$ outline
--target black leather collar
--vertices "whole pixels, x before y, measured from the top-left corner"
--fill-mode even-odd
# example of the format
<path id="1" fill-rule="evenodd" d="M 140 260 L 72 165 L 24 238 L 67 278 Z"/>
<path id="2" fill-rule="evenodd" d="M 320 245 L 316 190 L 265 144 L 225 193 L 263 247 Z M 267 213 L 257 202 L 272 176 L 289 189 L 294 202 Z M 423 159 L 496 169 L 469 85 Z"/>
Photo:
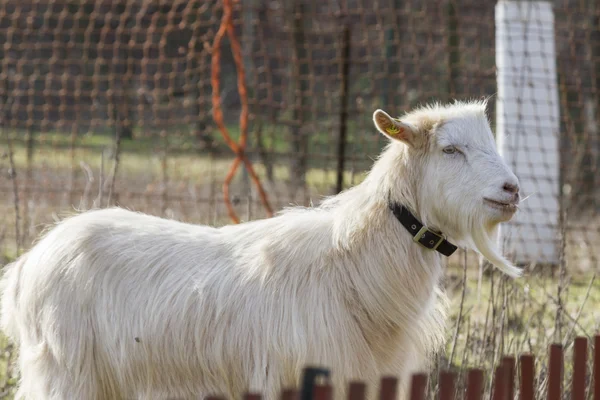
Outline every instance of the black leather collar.
<path id="1" fill-rule="evenodd" d="M 396 203 L 388 203 L 391 210 L 400 223 L 409 231 L 413 237 L 413 241 L 430 250 L 435 250 L 448 257 L 454 253 L 457 249 L 457 247 L 445 239 L 443 235 L 435 232 L 426 227 L 405 207 Z"/>

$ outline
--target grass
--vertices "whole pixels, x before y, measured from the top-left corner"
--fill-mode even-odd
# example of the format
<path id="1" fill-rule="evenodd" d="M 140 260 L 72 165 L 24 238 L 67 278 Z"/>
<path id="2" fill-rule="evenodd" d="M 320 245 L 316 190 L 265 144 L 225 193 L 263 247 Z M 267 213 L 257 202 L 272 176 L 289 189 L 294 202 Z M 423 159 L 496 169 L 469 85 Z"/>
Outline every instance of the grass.
<path id="1" fill-rule="evenodd" d="M 600 279 L 593 279 L 591 272 L 577 274 L 568 272 L 562 284 L 558 274 L 533 272 L 518 280 L 509 280 L 485 268 L 480 282 L 476 262 L 464 260 L 461 253 L 451 259 L 445 284 L 452 303 L 445 350 L 438 360 L 438 367 L 449 367 L 460 372 L 475 365 L 491 371 L 501 353 L 517 354 L 532 351 L 538 358 L 538 371 L 542 369 L 548 344 L 559 341 L 568 349 L 574 335 L 594 335 L 600 327 Z M 228 222 L 224 207 L 218 202 L 222 195 L 221 183 L 231 164 L 231 156 L 213 157 L 198 153 L 191 145 L 187 148 L 184 141 L 169 140 L 176 150 L 165 152 L 160 139 L 143 137 L 122 141 L 116 189 L 125 206 L 154 214 L 201 223 L 222 224 Z M 23 186 L 28 169 L 27 151 L 23 140 L 13 140 L 14 161 L 20 188 L 20 207 L 22 227 L 27 234 L 23 246 L 27 246 L 44 224 L 52 221 L 54 213 L 68 210 L 82 198 L 91 173 L 94 180 L 87 196 L 89 205 L 97 192 L 102 164 L 105 182 L 115 161 L 111 157 L 113 138 L 107 134 L 80 135 L 71 147 L 71 137 L 55 132 L 49 132 L 37 137 L 34 157 L 29 168 L 30 180 L 29 193 Z M 275 210 L 292 202 L 303 202 L 303 196 L 317 200 L 320 195 L 330 194 L 335 182 L 335 168 L 318 167 L 315 161 L 307 171 L 307 194 L 295 196 L 289 195 L 290 170 L 286 163 L 275 163 L 273 182 L 267 182 L 265 165 L 255 161 L 255 167 L 269 191 Z M 2 187 L 2 223 L 7 229 L 0 232 L 0 244 L 6 260 L 15 256 L 14 221 L 15 217 L 10 180 L 0 180 Z M 10 398 L 16 380 L 8 366 L 13 350 L 0 333 L 0 398 Z M 231 192 L 243 199 L 235 208 L 241 213 L 245 208 L 243 201 L 248 192 L 243 188 L 242 172 L 237 173 Z M 261 217 L 261 207 L 255 196 L 245 219 Z M 345 172 L 345 182 L 354 184 L 360 181 L 364 174 Z M 52 193 L 50 189 L 67 190 L 70 186 L 74 194 L 70 197 Z M 271 146 L 284 152 L 290 149 L 282 139 Z M 9 167 L 8 157 L 0 158 L 0 168 L 7 171 Z M 3 148 L 8 151 L 7 142 L 0 142 L 0 156 Z M 233 125 L 231 129 L 234 136 L 238 133 Z M 23 133 L 13 132 L 13 139 Z M 539 394 L 544 387 L 541 383 L 538 388 Z M 464 267 L 468 276 L 463 280 Z M 101 150 L 106 149 L 104 159 Z"/>
<path id="2" fill-rule="evenodd" d="M 124 174 L 124 180 L 131 176 L 137 180 L 141 177 L 155 181 L 163 179 L 166 172 L 168 179 L 174 181 L 188 181 L 192 179 L 200 184 L 213 180 L 222 181 L 232 161 L 232 155 L 230 151 L 223 157 L 214 157 L 194 152 L 189 142 L 174 144 L 177 150 L 171 154 L 164 151 L 164 146 L 154 138 L 143 137 L 135 140 L 121 140 L 119 173 Z M 57 174 L 64 175 L 75 169 L 76 178 L 83 178 L 83 172 L 80 168 L 80 163 L 85 162 L 92 170 L 101 170 L 103 149 L 105 166 L 107 170 L 114 161 L 114 141 L 112 136 L 100 134 L 89 134 L 80 136 L 74 143 L 73 149 L 70 148 L 70 137 L 56 132 L 50 132 L 38 138 L 33 164 L 34 169 L 51 170 Z M 309 187 L 321 190 L 333 186 L 336 178 L 336 171 L 332 169 L 308 167 L 306 180 Z M 13 144 L 14 160 L 17 170 L 21 171 L 26 170 L 28 165 L 26 144 L 22 139 Z M 291 178 L 288 165 L 279 164 L 274 166 L 274 181 L 287 182 Z M 265 166 L 259 162 L 253 162 L 258 174 L 264 178 Z M 345 172 L 345 182 L 356 182 L 354 173 Z M 5 138 L 0 143 L 7 147 Z M 14 134 L 13 138 L 19 135 Z"/>
<path id="3" fill-rule="evenodd" d="M 228 149 L 221 149 L 224 155 L 211 157 L 197 148 L 198 144 L 187 125 L 172 126 L 168 140 L 160 136 L 160 132 L 142 132 L 140 128 L 134 130 L 135 140 L 122 139 L 120 145 L 121 162 L 119 166 L 120 170 L 133 174 L 150 173 L 154 176 L 161 176 L 164 162 L 169 170 L 175 173 L 169 177 L 175 179 L 184 179 L 191 177 L 203 179 L 211 168 L 223 172 L 230 163 L 233 153 Z M 33 134 L 34 167 L 53 168 L 63 172 L 78 167 L 79 161 L 85 161 L 92 168 L 100 168 L 102 151 L 110 157 L 115 154 L 114 135 L 108 131 L 90 132 L 74 136 L 56 131 Z M 331 143 L 330 137 L 321 130 L 311 135 L 307 157 L 308 169 L 307 183 L 316 187 L 334 184 L 335 180 L 335 155 L 330 153 L 330 147 L 323 147 L 324 143 Z M 7 135 L 14 144 L 15 164 L 21 170 L 27 168 L 26 131 L 12 130 Z M 265 135 L 265 150 L 271 154 L 278 155 L 279 159 L 288 159 L 291 146 L 285 135 Z M 289 180 L 289 168 L 284 165 L 274 165 L 274 180 L 283 181 Z M 349 156 L 357 152 L 357 147 L 361 144 L 354 135 L 348 135 Z M 234 140 L 238 140 L 240 133 L 238 125 L 229 125 L 228 130 Z M 221 136 L 216 130 L 213 134 L 218 147 L 226 146 Z M 0 145 L 7 148 L 9 144 L 5 135 L 1 135 Z M 254 136 L 250 136 L 249 149 L 255 146 Z M 259 162 L 255 162 L 260 172 L 264 172 L 264 166 Z M 264 130 L 276 131 L 275 127 L 267 126 Z M 178 166 L 186 166 L 181 176 Z M 325 150 L 330 157 L 321 157 Z M 363 156 L 368 163 L 372 162 Z M 345 177 L 350 178 L 349 172 Z"/>
<path id="4" fill-rule="evenodd" d="M 498 318 L 496 325 L 506 327 L 505 351 L 509 352 L 530 351 L 529 345 L 538 352 L 551 341 L 567 342 L 577 335 L 592 336 L 600 327 L 600 310 L 596 309 L 600 301 L 600 281 L 592 276 L 581 277 L 567 284 L 561 296 L 562 308 L 560 320 L 556 320 L 559 306 L 556 277 L 535 275 L 515 280 L 506 279 L 496 272 L 494 278 L 487 276 L 482 279 L 480 287 L 476 277 L 469 277 L 465 285 L 461 282 L 450 290 L 452 297 L 452 320 L 457 321 L 462 314 L 465 331 L 460 332 L 459 340 L 467 340 L 466 336 L 468 332 L 467 325 L 484 326 L 494 307 Z M 464 289 L 465 295 L 461 310 L 460 303 Z M 457 366 L 461 366 L 461 361 L 457 360 Z"/>
<path id="5" fill-rule="evenodd" d="M 480 283 L 472 270 L 464 280 L 458 265 L 454 265 L 450 270 L 451 321 L 446 348 L 436 364 L 437 370 L 448 368 L 459 373 L 459 377 L 464 380 L 466 371 L 470 368 L 482 368 L 486 373 L 486 390 L 488 394 L 491 389 L 491 374 L 503 355 L 511 355 L 517 359 L 522 354 L 534 354 L 538 379 L 536 390 L 536 399 L 546 398 L 548 351 L 550 345 L 556 343 L 563 345 L 565 351 L 563 398 L 569 398 L 572 370 L 572 347 L 575 336 L 587 337 L 591 343 L 593 336 L 600 333 L 600 282 L 593 274 L 570 276 L 562 283 L 557 274 L 543 273 L 527 274 L 522 278 L 513 281 L 497 272 L 487 273 Z M 592 370 L 592 359 L 588 357 L 588 371 Z"/>
<path id="6" fill-rule="evenodd" d="M 14 397 L 15 387 L 17 383 L 17 377 L 13 373 L 11 364 L 14 359 L 14 352 L 12 344 L 8 340 L 1 332 L 0 335 L 0 398 L 5 399 L 11 399 Z"/>
<path id="7" fill-rule="evenodd" d="M 197 156 L 202 152 L 201 145 L 196 138 L 193 124 L 181 124 L 169 125 L 168 136 L 165 131 L 154 128 L 138 127 L 133 128 L 134 140 L 121 140 L 121 151 L 128 153 L 153 154 L 162 154 L 166 151 L 172 154 L 191 154 Z M 52 130 L 44 132 L 32 133 L 31 138 L 36 149 L 50 147 L 54 149 L 86 148 L 95 151 L 100 149 L 113 147 L 115 135 L 113 130 L 106 128 L 96 129 L 74 135 L 60 131 Z M 279 125 L 262 122 L 256 122 L 248 128 L 248 149 L 257 149 L 257 132 L 261 132 L 261 144 L 268 153 L 288 156 L 295 150 L 290 128 L 283 128 Z M 310 166 L 320 166 L 319 158 L 310 156 L 315 154 L 326 155 L 335 158 L 334 152 L 337 148 L 337 132 L 334 121 L 314 121 L 312 126 L 308 124 L 311 129 L 307 140 Z M 356 133 L 363 131 L 356 121 L 350 120 L 348 123 L 346 141 L 346 156 L 359 156 L 372 149 L 364 147 L 367 143 L 376 153 L 383 143 L 379 134 L 369 137 Z M 230 153 L 220 132 L 215 129 L 210 134 L 217 148 L 228 156 Z M 24 145 L 28 137 L 27 132 L 23 130 L 13 129 L 6 133 L 12 141 Z M 238 141 L 240 136 L 240 129 L 237 123 L 226 124 L 226 129 L 233 140 Z M 6 145 L 7 141 L 6 134 L 0 137 L 0 145 Z"/>

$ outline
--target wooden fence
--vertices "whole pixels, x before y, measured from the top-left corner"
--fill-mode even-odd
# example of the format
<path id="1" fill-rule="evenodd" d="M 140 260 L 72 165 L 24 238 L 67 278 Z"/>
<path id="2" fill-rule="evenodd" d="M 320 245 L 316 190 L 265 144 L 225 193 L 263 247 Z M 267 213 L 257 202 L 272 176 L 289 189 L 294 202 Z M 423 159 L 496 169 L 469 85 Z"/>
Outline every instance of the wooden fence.
<path id="1" fill-rule="evenodd" d="M 547 381 L 543 392 L 539 393 L 536 383 L 535 358 L 530 354 L 522 354 L 517 362 L 513 356 L 504 356 L 494 370 L 490 400 L 513 400 L 517 394 L 519 400 L 532 400 L 537 397 L 549 400 L 569 399 L 574 400 L 600 400 L 600 334 L 594 338 L 593 353 L 593 369 L 591 377 L 588 373 L 588 338 L 579 336 L 574 341 L 571 382 L 564 384 L 564 350 L 561 344 L 552 344 L 549 349 L 548 367 L 544 377 Z M 440 372 L 437 391 L 439 400 L 457 400 L 462 398 L 468 400 L 484 400 L 484 370 L 475 368 L 467 371 L 465 390 L 457 394 L 457 373 L 444 370 Z M 328 383 L 329 370 L 306 368 L 301 389 L 286 389 L 281 392 L 280 400 L 330 400 L 335 398 L 332 387 Z M 424 400 L 427 395 L 428 374 L 418 373 L 413 375 L 410 390 L 410 400 Z M 397 377 L 385 376 L 380 380 L 378 400 L 395 400 L 399 383 Z M 363 400 L 366 396 L 366 384 L 359 381 L 349 382 L 347 400 Z M 243 400 L 260 400 L 262 396 L 257 393 L 247 393 Z M 208 396 L 206 400 L 225 400 L 219 396 Z M 570 389 L 570 397 L 562 390 L 566 388 Z"/>

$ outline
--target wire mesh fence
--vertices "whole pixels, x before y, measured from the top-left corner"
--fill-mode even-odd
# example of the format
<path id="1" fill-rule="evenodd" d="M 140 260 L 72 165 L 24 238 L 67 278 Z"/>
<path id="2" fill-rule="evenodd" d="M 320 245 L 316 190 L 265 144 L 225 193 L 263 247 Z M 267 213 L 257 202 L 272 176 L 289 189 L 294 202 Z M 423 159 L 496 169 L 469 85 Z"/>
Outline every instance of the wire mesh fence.
<path id="1" fill-rule="evenodd" d="M 309 204 L 360 181 L 384 142 L 372 127 L 371 114 L 378 107 L 399 115 L 420 103 L 492 96 L 489 115 L 494 126 L 498 86 L 496 1 L 482 0 L 326 0 L 253 0 L 231 2 L 231 14 L 223 13 L 228 1 L 206 0 L 178 1 L 0 1 L 0 62 L 1 171 L 0 186 L 2 225 L 0 235 L 6 254 L 28 246 L 44 224 L 73 209 L 114 205 L 191 222 L 225 224 L 236 218 L 243 220 L 266 217 L 287 204 Z M 554 12 L 553 33 L 555 53 L 549 62 L 556 66 L 559 130 L 541 135 L 538 140 L 558 140 L 558 178 L 553 196 L 561 209 L 561 221 L 551 221 L 563 234 L 554 238 L 572 268 L 591 269 L 599 263 L 594 246 L 600 242 L 600 220 L 597 216 L 600 167 L 600 5 L 593 1 L 557 0 L 551 3 Z M 543 162 L 539 173 L 529 176 L 521 213 L 534 216 L 526 222 L 533 224 L 546 213 L 536 183 L 546 180 Z M 523 80 L 527 64 L 509 74 L 513 87 L 529 87 L 536 71 Z M 506 136 L 513 138 L 540 127 L 528 124 L 507 128 Z M 517 140 L 513 150 L 528 159 L 531 143 Z M 232 207 L 223 200 L 223 181 L 231 179 L 227 195 Z M 534 228 L 523 241 L 540 241 Z M 541 31 L 548 28 L 547 21 L 532 21 Z M 521 178 L 531 170 L 520 171 L 518 163 L 512 166 Z M 223 132 L 230 134 L 233 142 L 224 141 Z M 516 97 L 516 112 L 523 112 Z"/>

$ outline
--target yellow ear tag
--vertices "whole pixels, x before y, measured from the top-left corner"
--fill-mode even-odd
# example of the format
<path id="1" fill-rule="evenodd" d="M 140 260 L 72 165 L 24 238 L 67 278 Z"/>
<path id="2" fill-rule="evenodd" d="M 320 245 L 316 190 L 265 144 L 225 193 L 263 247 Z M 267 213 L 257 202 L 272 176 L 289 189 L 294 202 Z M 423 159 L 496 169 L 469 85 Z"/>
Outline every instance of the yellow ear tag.
<path id="1" fill-rule="evenodd" d="M 386 128 L 386 132 L 391 135 L 396 135 L 399 133 L 403 132 L 403 129 L 400 128 L 395 126 L 391 126 Z"/>

